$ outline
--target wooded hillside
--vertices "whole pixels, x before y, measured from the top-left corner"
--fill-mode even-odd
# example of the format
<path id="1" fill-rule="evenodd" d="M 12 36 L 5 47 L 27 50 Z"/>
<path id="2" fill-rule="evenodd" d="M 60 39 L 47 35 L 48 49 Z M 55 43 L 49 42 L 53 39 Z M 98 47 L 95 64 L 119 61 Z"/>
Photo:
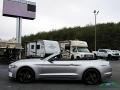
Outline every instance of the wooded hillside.
<path id="1" fill-rule="evenodd" d="M 89 48 L 90 50 L 94 50 L 94 36 L 95 30 L 94 26 L 90 25 L 92 26 L 80 27 L 81 26 L 70 28 L 64 28 L 57 30 L 53 30 L 49 32 L 40 32 L 34 35 L 35 34 L 32 34 L 28 36 L 24 36 L 22 39 L 23 45 L 24 43 L 24 42 L 28 41 L 32 41 L 40 39 L 43 40 L 55 40 L 59 41 L 64 40 L 74 40 L 76 39 L 86 41 L 88 42 Z M 102 48 L 118 49 L 120 50 L 120 23 L 114 24 L 116 23 L 109 23 L 105 24 L 98 24 L 97 27 L 97 49 Z"/>

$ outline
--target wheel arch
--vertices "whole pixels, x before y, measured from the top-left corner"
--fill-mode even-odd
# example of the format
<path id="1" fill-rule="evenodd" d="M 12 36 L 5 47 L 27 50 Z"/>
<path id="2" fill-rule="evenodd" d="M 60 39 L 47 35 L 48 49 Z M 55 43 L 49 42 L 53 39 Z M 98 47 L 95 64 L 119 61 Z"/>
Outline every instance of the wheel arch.
<path id="1" fill-rule="evenodd" d="M 99 74 L 101 79 L 102 77 L 100 70 L 94 67 L 90 67 L 90 68 L 85 69 L 82 74 L 82 78 L 80 79 L 83 79 L 84 75 L 87 71 L 91 69 L 94 70 L 96 70 Z"/>
<path id="2" fill-rule="evenodd" d="M 34 75 L 35 78 L 35 71 L 32 67 L 28 66 L 22 66 L 19 68 L 18 69 L 16 73 L 16 77 L 17 79 L 17 75 L 20 70 L 24 68 L 29 68 L 31 71 L 32 69 L 32 71 Z"/>

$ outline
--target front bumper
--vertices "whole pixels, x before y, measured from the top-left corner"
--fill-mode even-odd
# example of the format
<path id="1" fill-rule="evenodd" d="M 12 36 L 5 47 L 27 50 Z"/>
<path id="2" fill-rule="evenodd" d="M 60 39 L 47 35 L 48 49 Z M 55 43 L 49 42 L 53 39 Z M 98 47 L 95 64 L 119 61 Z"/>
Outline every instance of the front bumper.
<path id="1" fill-rule="evenodd" d="M 110 79 L 112 76 L 112 72 L 108 72 L 104 73 L 104 79 Z"/>
<path id="2" fill-rule="evenodd" d="M 110 66 L 108 67 L 107 67 L 103 73 L 102 80 L 104 81 L 108 80 L 112 78 L 112 67 Z"/>
<path id="3" fill-rule="evenodd" d="M 13 78 L 13 74 L 14 73 L 10 72 L 8 73 L 8 77 Z"/>
<path id="4" fill-rule="evenodd" d="M 16 78 L 16 68 L 9 68 L 8 71 L 8 77 L 11 78 Z"/>
<path id="5" fill-rule="evenodd" d="M 110 56 L 115 57 L 120 57 L 120 54 L 118 52 L 117 54 L 113 54 Z"/>

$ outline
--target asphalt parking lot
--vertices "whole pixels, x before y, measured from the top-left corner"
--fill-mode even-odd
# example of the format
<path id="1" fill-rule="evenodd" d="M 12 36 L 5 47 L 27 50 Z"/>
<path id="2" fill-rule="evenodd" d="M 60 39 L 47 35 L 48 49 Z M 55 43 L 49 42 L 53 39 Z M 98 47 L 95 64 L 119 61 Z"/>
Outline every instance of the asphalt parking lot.
<path id="1" fill-rule="evenodd" d="M 8 78 L 8 65 L 2 65 L 1 63 L 0 68 L 0 90 L 120 90 L 120 60 L 116 61 L 110 61 L 111 64 L 113 69 L 113 73 L 112 80 L 106 82 L 99 85 L 86 85 L 82 83 L 84 82 L 78 81 L 39 81 L 41 80 L 37 81 L 36 81 L 32 83 L 26 84 L 22 84 L 14 81 L 10 81 Z"/>

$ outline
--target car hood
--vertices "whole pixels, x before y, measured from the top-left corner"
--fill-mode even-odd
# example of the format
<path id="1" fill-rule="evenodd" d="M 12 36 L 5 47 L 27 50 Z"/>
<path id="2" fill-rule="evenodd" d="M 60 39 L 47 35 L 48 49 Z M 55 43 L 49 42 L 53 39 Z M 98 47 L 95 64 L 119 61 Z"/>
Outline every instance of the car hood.
<path id="1" fill-rule="evenodd" d="M 20 60 L 12 63 L 10 64 L 21 64 L 26 63 L 30 64 L 30 63 L 34 64 L 37 63 L 37 64 L 41 62 L 43 62 L 43 60 L 39 59 L 22 59 L 24 60 Z"/>

